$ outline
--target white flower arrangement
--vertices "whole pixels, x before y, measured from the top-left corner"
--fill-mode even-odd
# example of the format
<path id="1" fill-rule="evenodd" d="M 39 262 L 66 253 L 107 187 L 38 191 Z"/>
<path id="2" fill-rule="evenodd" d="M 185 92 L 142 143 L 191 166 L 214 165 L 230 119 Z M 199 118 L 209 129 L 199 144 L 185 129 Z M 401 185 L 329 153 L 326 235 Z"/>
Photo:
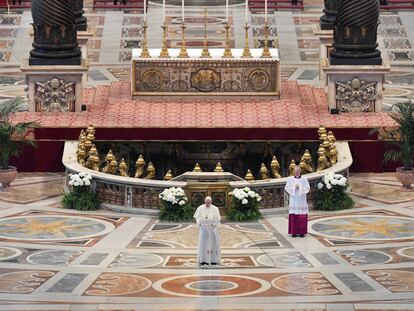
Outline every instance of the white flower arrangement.
<path id="1" fill-rule="evenodd" d="M 86 173 L 81 172 L 77 174 L 68 174 L 69 180 L 68 184 L 71 186 L 75 187 L 90 186 L 91 184 L 92 177 L 90 174 L 86 174 Z"/>
<path id="2" fill-rule="evenodd" d="M 344 176 L 340 174 L 335 174 L 334 172 L 330 172 L 323 177 L 323 182 L 319 182 L 317 186 L 319 190 L 321 190 L 326 187 L 329 191 L 334 186 L 339 186 L 346 187 L 347 185 L 347 180 Z"/>
<path id="3" fill-rule="evenodd" d="M 252 190 L 248 187 L 243 187 L 245 188 L 235 188 L 231 193 L 230 191 L 230 195 L 232 195 L 238 200 L 242 202 L 240 203 L 244 205 L 248 204 L 249 200 L 255 200 L 260 203 L 261 199 L 260 195 L 256 192 Z"/>
<path id="4" fill-rule="evenodd" d="M 172 187 L 170 188 L 165 189 L 159 194 L 159 198 L 164 201 L 168 202 L 172 204 L 177 204 L 181 206 L 185 205 L 187 202 L 188 198 L 187 198 L 183 189 L 179 187 Z"/>

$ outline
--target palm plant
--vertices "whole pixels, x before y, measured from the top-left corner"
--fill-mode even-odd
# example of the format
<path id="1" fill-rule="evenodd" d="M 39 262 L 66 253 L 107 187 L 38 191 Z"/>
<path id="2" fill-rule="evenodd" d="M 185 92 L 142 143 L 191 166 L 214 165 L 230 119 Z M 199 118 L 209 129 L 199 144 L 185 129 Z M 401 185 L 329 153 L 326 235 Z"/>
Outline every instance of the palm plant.
<path id="1" fill-rule="evenodd" d="M 384 162 L 392 161 L 394 162 L 401 161 L 403 164 L 403 169 L 406 171 L 412 171 L 413 167 L 414 147 L 414 104 L 410 101 L 395 103 L 391 108 L 390 117 L 397 123 L 396 134 L 392 143 L 393 149 L 389 150 L 384 153 Z"/>
<path id="2" fill-rule="evenodd" d="M 10 165 L 10 156 L 19 156 L 24 145 L 35 146 L 37 145 L 31 136 L 30 130 L 39 126 L 38 122 L 25 122 L 13 123 L 12 118 L 21 106 L 22 100 L 19 96 L 0 104 L 0 168 L 4 169 L 8 169 Z"/>

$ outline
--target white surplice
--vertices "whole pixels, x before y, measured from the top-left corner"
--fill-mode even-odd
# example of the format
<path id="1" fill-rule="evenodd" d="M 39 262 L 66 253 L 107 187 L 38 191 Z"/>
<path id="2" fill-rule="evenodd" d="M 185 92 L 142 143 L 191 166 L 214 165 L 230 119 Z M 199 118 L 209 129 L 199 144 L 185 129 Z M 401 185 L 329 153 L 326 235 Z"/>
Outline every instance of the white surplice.
<path id="1" fill-rule="evenodd" d="M 196 221 L 200 228 L 199 233 L 198 256 L 198 263 L 204 262 L 209 264 L 214 263 L 220 263 L 221 252 L 220 251 L 220 242 L 218 230 L 218 226 L 220 222 L 221 217 L 219 211 L 217 207 L 213 205 L 206 207 L 204 203 L 198 207 L 193 217 L 197 220 Z"/>
<path id="2" fill-rule="evenodd" d="M 308 206 L 306 196 L 310 189 L 309 183 L 306 177 L 301 176 L 300 178 L 295 178 L 294 176 L 290 176 L 287 180 L 286 187 L 285 185 L 285 190 L 289 195 L 289 214 L 301 215 L 308 214 Z M 296 185 L 300 186 L 296 189 Z"/>

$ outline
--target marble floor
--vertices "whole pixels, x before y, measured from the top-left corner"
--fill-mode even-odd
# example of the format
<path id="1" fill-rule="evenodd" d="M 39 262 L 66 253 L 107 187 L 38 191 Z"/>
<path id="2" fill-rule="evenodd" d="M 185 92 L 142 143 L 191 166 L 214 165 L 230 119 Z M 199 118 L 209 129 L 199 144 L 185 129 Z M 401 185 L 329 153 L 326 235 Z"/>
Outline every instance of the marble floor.
<path id="1" fill-rule="evenodd" d="M 0 194 L 0 310 L 322 310 L 414 310 L 414 192 L 409 193 L 401 200 L 378 191 L 373 185 L 392 187 L 396 193 L 401 190 L 391 174 L 355 174 L 350 178 L 357 206 L 353 209 L 339 212 L 310 212 L 309 235 L 304 238 L 293 238 L 287 235 L 287 218 L 285 213 L 270 215 L 260 221 L 251 223 L 223 223 L 220 227 L 223 260 L 221 266 L 201 270 L 196 263 L 197 227 L 192 223 L 163 223 L 154 218 L 110 212 L 103 210 L 82 213 L 60 208 L 61 188 L 57 186 L 51 190 L 50 183 L 60 184 L 63 180 L 62 174 L 21 174 L 15 184 L 16 191 L 21 187 L 31 188 L 32 197 L 29 201 L 24 191 Z"/>

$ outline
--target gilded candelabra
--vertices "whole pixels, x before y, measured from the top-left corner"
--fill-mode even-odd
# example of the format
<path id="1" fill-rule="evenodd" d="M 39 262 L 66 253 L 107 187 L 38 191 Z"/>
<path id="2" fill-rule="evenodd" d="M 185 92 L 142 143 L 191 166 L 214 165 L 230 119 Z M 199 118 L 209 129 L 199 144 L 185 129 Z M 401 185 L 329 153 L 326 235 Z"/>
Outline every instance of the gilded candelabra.
<path id="1" fill-rule="evenodd" d="M 271 56 L 268 44 L 269 30 L 270 28 L 268 24 L 267 19 L 264 27 L 265 33 L 264 47 L 263 50 L 261 57 L 262 58 L 270 58 L 273 56 Z"/>
<path id="2" fill-rule="evenodd" d="M 249 27 L 247 22 L 246 22 L 244 27 L 245 31 L 245 46 L 243 51 L 242 58 L 252 58 L 252 56 L 249 47 L 249 40 L 248 31 L 250 27 Z"/>
<path id="3" fill-rule="evenodd" d="M 163 31 L 162 42 L 162 48 L 160 53 L 159 58 L 169 58 L 170 56 L 168 51 L 166 38 L 167 34 L 167 30 L 168 28 L 165 23 L 165 21 L 164 21 L 162 26 L 161 27 Z"/>
<path id="4" fill-rule="evenodd" d="M 184 23 L 181 25 L 182 33 L 182 41 L 181 48 L 179 53 L 178 58 L 188 58 L 189 56 L 186 47 L 185 31 L 186 27 Z"/>
<path id="5" fill-rule="evenodd" d="M 207 9 L 205 9 L 204 12 L 204 32 L 203 49 L 201 54 L 201 58 L 211 58 L 211 57 L 210 53 L 208 49 L 207 32 Z"/>
<path id="6" fill-rule="evenodd" d="M 221 57 L 226 58 L 233 58 L 233 56 L 230 47 L 230 43 L 229 32 L 230 26 L 228 22 L 226 22 L 226 27 L 225 25 L 226 33 L 226 45 L 223 56 Z"/>
<path id="7" fill-rule="evenodd" d="M 142 49 L 141 53 L 140 58 L 151 58 L 151 56 L 148 49 L 147 38 L 147 30 L 148 26 L 146 20 L 145 20 L 142 27 L 143 27 L 143 36 Z"/>

